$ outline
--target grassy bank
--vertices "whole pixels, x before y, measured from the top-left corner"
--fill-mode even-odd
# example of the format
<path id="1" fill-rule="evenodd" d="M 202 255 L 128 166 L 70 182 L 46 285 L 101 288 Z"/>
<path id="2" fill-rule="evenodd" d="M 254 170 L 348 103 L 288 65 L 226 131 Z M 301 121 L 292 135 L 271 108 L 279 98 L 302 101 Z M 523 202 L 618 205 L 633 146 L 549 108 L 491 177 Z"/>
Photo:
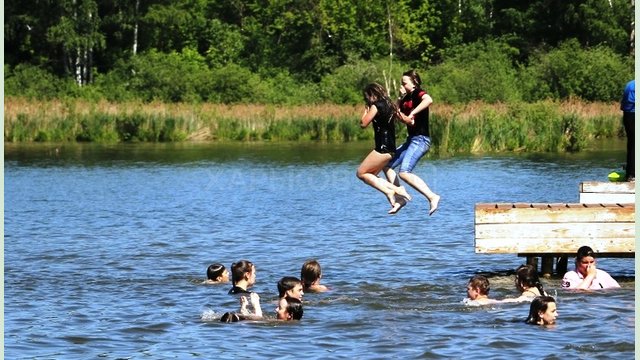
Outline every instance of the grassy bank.
<path id="1" fill-rule="evenodd" d="M 328 105 L 285 106 L 257 105 L 189 104 L 87 102 L 75 100 L 37 101 L 20 98 L 5 98 L 4 136 L 6 142 L 118 142 L 139 141 L 152 142 L 229 140 L 244 141 L 340 141 L 373 140 L 371 129 L 362 130 L 358 125 L 362 106 Z M 495 104 L 474 103 L 457 106 L 434 104 L 431 111 L 431 128 L 434 152 L 442 154 L 465 152 L 541 151 L 580 151 L 592 138 L 621 136 L 623 132 L 617 103 L 550 102 Z M 398 139 L 402 139 L 407 132 L 399 125 Z"/>

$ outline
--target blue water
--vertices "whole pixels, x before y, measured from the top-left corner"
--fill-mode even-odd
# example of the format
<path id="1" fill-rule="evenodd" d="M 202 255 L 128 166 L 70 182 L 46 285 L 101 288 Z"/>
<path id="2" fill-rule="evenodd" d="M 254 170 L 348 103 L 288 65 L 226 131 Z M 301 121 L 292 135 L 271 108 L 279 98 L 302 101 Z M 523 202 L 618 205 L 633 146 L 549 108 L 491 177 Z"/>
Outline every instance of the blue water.
<path id="1" fill-rule="evenodd" d="M 283 144 L 86 145 L 5 145 L 5 215 L 4 224 L 5 358 L 10 359 L 73 359 L 300 358 L 377 359 L 394 357 L 423 358 L 547 358 L 632 359 L 635 346 L 634 259 L 601 258 L 598 264 L 618 280 L 623 288 L 589 294 L 564 291 L 557 277 L 543 280 L 546 291 L 557 294 L 559 319 L 554 329 L 523 324 L 529 304 L 506 304 L 481 307 L 464 306 L 466 281 L 477 272 L 489 273 L 492 298 L 516 297 L 511 272 L 525 260 L 514 255 L 475 254 L 474 249 L 474 204 L 478 202 L 577 202 L 580 181 L 605 180 L 607 174 L 625 160 L 621 150 L 558 155 L 461 156 L 422 160 L 416 171 L 442 198 L 440 209 L 429 218 L 427 202 L 413 191 L 414 200 L 395 216 L 387 216 L 388 204 L 382 195 L 355 178 L 355 170 L 370 144 L 308 145 Z M 248 259 L 257 266 L 257 282 L 253 289 L 260 294 L 264 312 L 272 318 L 276 304 L 276 282 L 284 275 L 298 276 L 302 263 L 309 258 L 317 258 L 323 266 L 323 282 L 333 290 L 322 294 L 305 294 L 305 313 L 301 322 L 287 323 L 271 321 L 222 324 L 217 320 L 223 312 L 237 310 L 237 300 L 226 294 L 231 285 L 202 285 L 208 264 Z"/>

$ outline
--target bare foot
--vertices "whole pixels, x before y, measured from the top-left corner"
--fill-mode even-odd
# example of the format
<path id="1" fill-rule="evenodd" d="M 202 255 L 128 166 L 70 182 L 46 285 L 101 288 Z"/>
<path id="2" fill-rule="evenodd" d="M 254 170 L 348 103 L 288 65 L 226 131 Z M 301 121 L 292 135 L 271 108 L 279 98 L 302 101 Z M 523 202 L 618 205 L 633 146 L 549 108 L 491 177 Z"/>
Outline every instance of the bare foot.
<path id="1" fill-rule="evenodd" d="M 400 197 L 400 199 L 396 201 L 395 205 L 388 211 L 388 214 L 395 214 L 401 210 L 407 203 L 407 199 L 406 201 L 403 197 Z"/>
<path id="2" fill-rule="evenodd" d="M 405 198 L 410 201 L 412 198 L 410 194 L 408 193 L 404 187 L 405 186 L 398 186 L 396 191 L 394 192 L 404 198 Z"/>
<path id="3" fill-rule="evenodd" d="M 430 216 L 437 210 L 440 198 L 440 196 L 439 195 L 435 195 L 431 200 L 430 198 L 430 207 L 429 216 Z"/>
<path id="4" fill-rule="evenodd" d="M 387 197 L 389 202 L 393 209 L 394 208 L 398 205 L 398 204 L 396 200 L 396 196 L 392 193 L 390 194 L 386 194 Z"/>

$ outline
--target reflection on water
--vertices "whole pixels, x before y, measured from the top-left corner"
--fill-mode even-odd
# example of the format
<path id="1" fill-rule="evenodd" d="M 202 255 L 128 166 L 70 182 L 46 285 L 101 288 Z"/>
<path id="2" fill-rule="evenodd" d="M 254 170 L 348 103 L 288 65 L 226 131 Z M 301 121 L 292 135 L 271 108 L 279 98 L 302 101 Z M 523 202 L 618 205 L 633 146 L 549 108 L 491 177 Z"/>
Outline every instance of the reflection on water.
<path id="1" fill-rule="evenodd" d="M 587 294 L 561 290 L 558 277 L 544 280 L 545 289 L 557 294 L 560 317 L 557 327 L 548 330 L 522 324 L 529 304 L 508 304 L 471 308 L 462 304 L 467 280 L 477 272 L 490 273 L 492 298 L 516 296 L 511 273 L 525 260 L 514 255 L 475 254 L 473 248 L 473 205 L 479 201 L 577 202 L 579 181 L 602 180 L 624 160 L 623 150 L 570 154 L 466 156 L 423 160 L 416 170 L 443 198 L 439 212 L 428 218 L 427 203 L 414 192 L 415 199 L 396 216 L 388 216 L 385 198 L 356 179 L 355 170 L 371 144 L 227 144 L 112 145 L 5 145 L 5 351 L 7 358 L 234 358 L 238 357 L 383 358 L 404 356 L 414 358 L 521 358 L 534 354 L 538 358 L 632 358 L 634 349 L 634 259 L 600 259 L 598 264 L 618 279 L 623 289 Z M 237 308 L 236 300 L 226 294 L 230 285 L 201 285 L 208 263 L 249 259 L 257 265 L 257 282 L 254 290 L 260 293 L 264 312 L 271 314 L 276 307 L 276 282 L 281 276 L 297 276 L 303 261 L 312 257 L 320 260 L 331 293 L 305 295 L 305 313 L 302 322 L 291 324 L 273 322 L 222 324 L 216 321 L 220 314 Z"/>

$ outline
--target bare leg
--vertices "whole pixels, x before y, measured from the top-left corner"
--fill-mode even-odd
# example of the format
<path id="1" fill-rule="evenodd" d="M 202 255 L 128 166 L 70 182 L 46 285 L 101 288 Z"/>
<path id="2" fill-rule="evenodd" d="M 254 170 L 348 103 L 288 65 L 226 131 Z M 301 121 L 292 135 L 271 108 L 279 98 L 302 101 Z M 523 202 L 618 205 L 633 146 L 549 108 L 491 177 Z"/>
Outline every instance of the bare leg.
<path id="1" fill-rule="evenodd" d="M 357 171 L 358 178 L 384 194 L 387 198 L 392 207 L 396 206 L 395 194 L 410 199 L 409 195 L 403 187 L 394 185 L 386 180 L 379 177 L 377 175 L 388 162 L 391 157 L 391 154 L 382 154 L 375 151 L 372 151 L 363 161 Z"/>
<path id="2" fill-rule="evenodd" d="M 430 208 L 429 215 L 432 215 L 437 209 L 439 204 L 440 196 L 433 192 L 421 178 L 416 175 L 412 173 L 406 172 L 401 172 L 399 175 L 400 178 L 419 192 L 425 196 L 430 203 Z"/>
<path id="3" fill-rule="evenodd" d="M 393 169 L 389 167 L 386 167 L 383 169 L 385 174 L 389 182 L 396 186 L 400 186 L 399 178 L 398 178 L 397 174 Z"/>
<path id="4" fill-rule="evenodd" d="M 390 167 L 385 167 L 383 170 L 389 182 L 396 186 L 400 187 L 400 182 L 396 172 Z M 391 208 L 388 212 L 390 214 L 395 214 L 401 210 L 407 203 L 407 199 L 402 196 L 396 196 L 396 205 Z"/>
<path id="5" fill-rule="evenodd" d="M 386 166 L 383 170 L 388 181 L 390 183 L 398 189 L 398 195 L 406 199 L 407 200 L 411 200 L 412 198 L 410 195 L 403 186 L 400 185 L 400 182 L 396 172 L 391 168 L 387 167 Z"/>

